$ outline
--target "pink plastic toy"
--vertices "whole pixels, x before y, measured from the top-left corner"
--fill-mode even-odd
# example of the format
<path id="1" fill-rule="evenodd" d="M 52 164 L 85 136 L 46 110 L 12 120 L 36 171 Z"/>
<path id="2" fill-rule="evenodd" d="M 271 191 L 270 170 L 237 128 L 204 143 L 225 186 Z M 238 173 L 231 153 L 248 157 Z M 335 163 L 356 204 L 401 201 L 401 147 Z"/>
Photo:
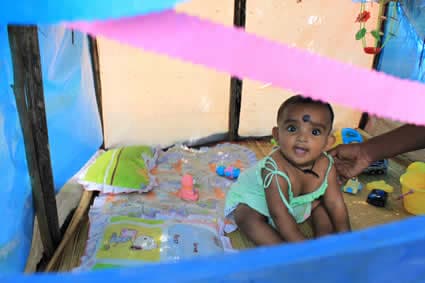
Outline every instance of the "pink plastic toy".
<path id="1" fill-rule="evenodd" d="M 178 193 L 178 196 L 184 200 L 193 201 L 197 201 L 199 197 L 199 195 L 198 191 L 193 188 L 193 178 L 191 175 L 187 174 L 182 177 L 181 185 L 183 185 Z"/>

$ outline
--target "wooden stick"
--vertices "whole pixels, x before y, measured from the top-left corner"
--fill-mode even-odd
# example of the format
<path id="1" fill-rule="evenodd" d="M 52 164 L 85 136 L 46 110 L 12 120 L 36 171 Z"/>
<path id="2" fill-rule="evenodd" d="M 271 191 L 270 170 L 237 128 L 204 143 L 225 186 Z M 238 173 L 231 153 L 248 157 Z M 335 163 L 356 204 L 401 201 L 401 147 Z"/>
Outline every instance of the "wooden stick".
<path id="1" fill-rule="evenodd" d="M 13 64 L 14 82 L 14 93 L 24 138 L 26 155 L 32 188 L 33 200 L 36 212 L 40 230 L 40 234 L 47 257 L 53 255 L 55 249 L 61 238 L 58 219 L 53 177 L 51 166 L 48 136 L 43 89 L 41 65 L 38 38 L 38 31 L 36 26 L 8 26 L 9 39 Z"/>
<path id="2" fill-rule="evenodd" d="M 103 114 L 102 93 L 101 82 L 100 67 L 98 51 L 98 47 L 96 38 L 90 36 L 88 37 L 89 43 L 89 48 L 91 60 L 93 77 L 95 90 L 96 100 L 97 102 L 100 119 L 101 124 L 103 141 L 100 149 L 104 149 L 104 123 Z"/>
<path id="3" fill-rule="evenodd" d="M 80 202 L 77 208 L 65 233 L 63 238 L 55 252 L 53 256 L 49 262 L 45 270 L 47 272 L 53 271 L 56 264 L 61 258 L 61 256 L 65 248 L 76 232 L 77 229 L 80 225 L 82 219 L 84 219 L 84 215 L 87 211 L 90 205 L 93 196 L 93 192 L 85 190 L 82 195 Z"/>
<path id="4" fill-rule="evenodd" d="M 238 133 L 240 117 L 241 106 L 242 92 L 242 80 L 236 77 L 232 77 L 230 83 L 230 92 L 229 115 L 229 122 L 228 137 L 230 141 L 234 141 L 238 139 Z M 246 0 L 234 0 L 234 26 L 244 28 L 246 19 Z"/>

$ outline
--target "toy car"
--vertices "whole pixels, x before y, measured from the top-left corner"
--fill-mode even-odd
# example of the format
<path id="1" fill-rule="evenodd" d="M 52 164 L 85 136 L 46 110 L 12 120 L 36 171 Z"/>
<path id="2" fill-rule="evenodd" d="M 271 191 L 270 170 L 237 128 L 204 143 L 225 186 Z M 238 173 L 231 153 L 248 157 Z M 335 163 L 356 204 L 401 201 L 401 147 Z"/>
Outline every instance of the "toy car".
<path id="1" fill-rule="evenodd" d="M 363 170 L 363 173 L 370 175 L 382 175 L 387 174 L 388 166 L 388 160 L 384 159 L 385 160 L 380 160 L 373 162 L 370 166 Z"/>
<path id="2" fill-rule="evenodd" d="M 363 189 L 363 185 L 359 182 L 357 178 L 351 178 L 351 179 L 347 181 L 347 183 L 343 186 L 342 190 L 347 193 L 353 194 L 357 194 L 359 192 Z"/>
<path id="3" fill-rule="evenodd" d="M 371 191 L 368 196 L 367 198 L 367 202 L 372 205 L 380 207 L 384 207 L 386 203 L 388 196 L 388 194 L 392 193 L 394 190 L 393 186 L 392 186 L 388 184 L 383 180 L 378 180 L 380 181 L 375 181 L 367 183 L 365 187 L 366 187 L 366 189 Z"/>
<path id="4" fill-rule="evenodd" d="M 369 194 L 367 198 L 367 203 L 368 203 L 375 206 L 381 207 L 385 207 L 388 196 L 388 193 L 385 191 L 377 189 L 373 189 Z"/>

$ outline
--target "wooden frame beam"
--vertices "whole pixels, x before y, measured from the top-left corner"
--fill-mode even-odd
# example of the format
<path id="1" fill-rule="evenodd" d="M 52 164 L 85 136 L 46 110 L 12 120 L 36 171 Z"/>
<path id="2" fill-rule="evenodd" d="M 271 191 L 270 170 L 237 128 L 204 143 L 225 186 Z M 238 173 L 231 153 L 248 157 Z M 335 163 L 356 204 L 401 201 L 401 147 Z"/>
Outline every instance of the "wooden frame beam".
<path id="1" fill-rule="evenodd" d="M 50 258 L 53 254 L 61 238 L 55 194 L 53 177 L 51 165 L 45 109 L 39 46 L 38 35 L 38 31 L 36 26 L 8 26 L 9 44 L 10 44 L 13 66 L 14 82 L 13 86 L 17 108 L 24 138 L 27 163 L 31 180 L 33 200 L 40 229 L 40 234 L 43 244 L 46 256 Z"/>
<path id="2" fill-rule="evenodd" d="M 91 36 L 88 36 L 89 45 L 89 49 L 91 60 L 93 77 L 94 81 L 95 92 L 98 109 L 98 110 L 100 117 L 101 124 L 102 130 L 102 143 L 101 148 L 104 149 L 104 126 L 103 115 L 102 94 L 101 81 L 100 72 L 100 68 L 98 51 L 98 47 L 96 38 Z"/>
<path id="3" fill-rule="evenodd" d="M 230 92 L 229 115 L 228 138 L 230 141 L 234 141 L 238 139 L 239 135 L 238 135 L 240 116 L 241 105 L 242 93 L 242 80 L 235 77 L 231 77 L 230 86 Z M 244 28 L 246 20 L 246 0 L 234 0 L 234 26 Z"/>

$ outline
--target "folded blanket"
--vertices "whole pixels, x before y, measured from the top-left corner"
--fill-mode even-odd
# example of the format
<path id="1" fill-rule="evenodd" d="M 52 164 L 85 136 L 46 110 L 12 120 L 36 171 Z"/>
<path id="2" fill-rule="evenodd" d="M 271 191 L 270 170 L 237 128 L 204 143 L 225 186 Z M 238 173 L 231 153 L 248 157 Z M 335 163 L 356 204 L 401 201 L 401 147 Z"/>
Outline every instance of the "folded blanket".
<path id="1" fill-rule="evenodd" d="M 100 191 L 104 193 L 124 193 L 137 192 L 142 193 L 150 191 L 156 183 L 155 177 L 149 171 L 155 166 L 159 150 L 146 146 L 129 146 L 109 150 L 104 152 L 83 170 L 79 177 L 78 182 L 84 186 L 88 190 L 93 190 Z"/>

